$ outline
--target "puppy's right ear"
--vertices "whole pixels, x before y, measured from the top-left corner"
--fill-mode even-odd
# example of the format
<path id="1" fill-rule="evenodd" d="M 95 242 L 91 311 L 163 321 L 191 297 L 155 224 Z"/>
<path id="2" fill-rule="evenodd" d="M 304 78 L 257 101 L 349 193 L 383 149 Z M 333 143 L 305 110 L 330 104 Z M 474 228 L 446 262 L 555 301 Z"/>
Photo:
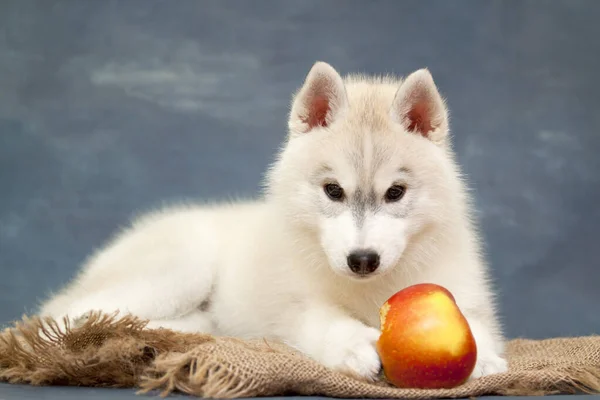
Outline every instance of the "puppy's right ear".
<path id="1" fill-rule="evenodd" d="M 324 62 L 316 62 L 309 72 L 302 87 L 294 97 L 288 124 L 290 131 L 292 135 L 304 134 L 313 130 L 328 126 L 345 111 L 348 105 L 348 100 L 344 84 L 342 79 L 338 72 L 331 66 Z"/>

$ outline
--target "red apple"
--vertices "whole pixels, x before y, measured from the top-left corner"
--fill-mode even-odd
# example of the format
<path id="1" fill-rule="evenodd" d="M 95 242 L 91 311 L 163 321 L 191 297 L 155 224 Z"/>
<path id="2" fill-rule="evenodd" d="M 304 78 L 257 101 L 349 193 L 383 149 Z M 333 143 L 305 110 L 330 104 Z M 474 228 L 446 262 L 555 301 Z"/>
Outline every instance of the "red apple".
<path id="1" fill-rule="evenodd" d="M 410 286 L 396 293 L 385 302 L 380 309 L 381 333 L 377 343 L 377 347 L 386 377 L 393 385 L 403 388 L 451 388 L 463 384 L 468 378 L 474 369 L 477 357 L 477 347 L 469 325 L 456 303 L 453 295 L 445 288 L 435 284 L 426 283 Z"/>

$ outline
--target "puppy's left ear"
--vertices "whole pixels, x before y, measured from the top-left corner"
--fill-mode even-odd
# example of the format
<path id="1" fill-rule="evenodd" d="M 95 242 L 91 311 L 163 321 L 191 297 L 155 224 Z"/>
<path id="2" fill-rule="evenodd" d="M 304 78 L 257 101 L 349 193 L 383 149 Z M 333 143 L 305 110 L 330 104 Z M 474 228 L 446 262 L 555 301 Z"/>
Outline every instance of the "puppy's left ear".
<path id="1" fill-rule="evenodd" d="M 427 69 L 420 69 L 409 75 L 401 85 L 396 94 L 390 112 L 391 116 L 393 120 L 402 125 L 405 130 L 424 136 L 437 144 L 443 143 L 448 133 L 448 114 L 446 106 L 438 90 L 430 73 Z"/>

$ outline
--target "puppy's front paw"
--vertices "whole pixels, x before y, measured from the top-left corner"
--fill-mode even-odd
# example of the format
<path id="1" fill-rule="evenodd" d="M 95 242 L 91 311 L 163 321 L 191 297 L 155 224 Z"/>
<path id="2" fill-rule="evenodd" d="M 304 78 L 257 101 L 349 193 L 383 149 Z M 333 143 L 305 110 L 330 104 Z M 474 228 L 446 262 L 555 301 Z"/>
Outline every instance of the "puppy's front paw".
<path id="1" fill-rule="evenodd" d="M 376 379 L 381 369 L 381 363 L 375 345 L 380 333 L 377 329 L 367 327 L 357 322 L 351 323 L 343 324 L 335 328 L 330 334 L 324 356 L 324 363 L 329 367 L 345 374 L 369 381 L 372 381 Z"/>
<path id="2" fill-rule="evenodd" d="M 508 365 L 507 361 L 503 358 L 492 352 L 485 352 L 479 355 L 473 372 L 471 375 L 470 380 L 480 378 L 489 375 L 503 373 L 508 371 Z"/>

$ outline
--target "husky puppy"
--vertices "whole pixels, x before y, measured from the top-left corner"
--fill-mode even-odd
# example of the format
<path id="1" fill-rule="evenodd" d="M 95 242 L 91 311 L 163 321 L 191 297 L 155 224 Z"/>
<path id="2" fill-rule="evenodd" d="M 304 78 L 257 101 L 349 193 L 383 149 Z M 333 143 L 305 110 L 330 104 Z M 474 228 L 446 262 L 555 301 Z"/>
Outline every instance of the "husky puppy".
<path id="1" fill-rule="evenodd" d="M 375 344 L 379 334 L 378 308 L 394 293 L 409 285 L 424 282 L 438 283 L 451 291 L 470 324 L 478 347 L 478 360 L 472 378 L 505 371 L 508 365 L 503 357 L 503 338 L 469 197 L 450 144 L 447 108 L 428 70 L 419 70 L 404 78 L 352 75 L 342 78 L 331 65 L 318 61 L 310 70 L 301 89 L 293 96 L 287 138 L 265 178 L 265 194 L 258 200 L 207 206 L 176 206 L 145 214 L 92 255 L 69 284 L 41 305 L 40 315 L 78 320 L 94 310 L 131 314 L 150 321 L 148 326 L 247 338 L 265 338 L 283 341 L 330 368 L 368 380 L 375 379 L 381 367 Z"/>

